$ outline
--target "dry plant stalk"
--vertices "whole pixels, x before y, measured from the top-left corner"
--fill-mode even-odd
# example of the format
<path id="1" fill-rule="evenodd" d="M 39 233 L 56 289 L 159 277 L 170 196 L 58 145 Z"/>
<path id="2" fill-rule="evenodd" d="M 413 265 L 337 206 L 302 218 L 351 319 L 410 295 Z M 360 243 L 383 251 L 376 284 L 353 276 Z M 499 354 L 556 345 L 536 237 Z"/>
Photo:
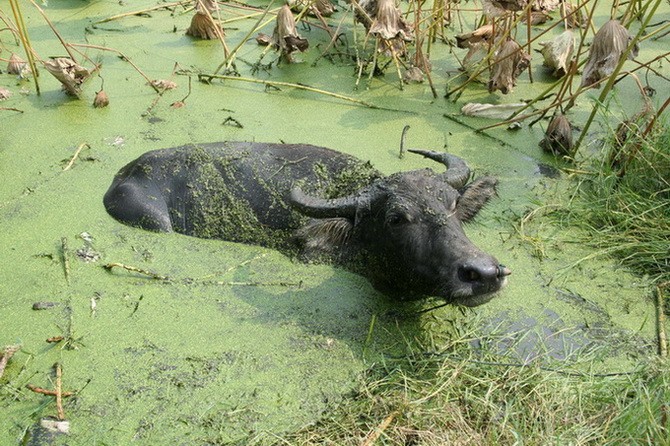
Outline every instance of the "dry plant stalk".
<path id="1" fill-rule="evenodd" d="M 49 61 L 42 62 L 49 73 L 58 79 L 61 83 L 66 93 L 70 95 L 77 96 L 81 93 L 81 85 L 90 75 L 90 71 L 86 68 L 78 64 L 69 58 L 56 58 Z"/>
<path id="2" fill-rule="evenodd" d="M 569 155 L 572 153 L 573 141 L 572 129 L 570 124 L 564 114 L 557 114 L 552 119 L 545 133 L 545 137 L 539 144 L 544 151 L 557 156 L 564 155 Z"/>
<path id="3" fill-rule="evenodd" d="M 196 0 L 196 4 L 195 8 L 196 12 L 192 19 L 189 27 L 185 34 L 198 38 L 210 40 L 216 39 L 224 34 L 223 28 L 217 23 L 213 19 L 214 14 L 218 11 L 218 5 L 216 0 Z"/>
<path id="4" fill-rule="evenodd" d="M 298 34 L 294 17 L 289 7 L 285 5 L 280 8 L 277 16 L 272 38 L 271 43 L 275 49 L 281 53 L 281 57 L 289 63 L 294 63 L 293 54 L 298 51 L 303 52 L 309 47 L 309 41 Z"/>
<path id="5" fill-rule="evenodd" d="M 553 69 L 552 75 L 556 77 L 563 77 L 568 71 L 568 66 L 572 59 L 575 47 L 575 40 L 573 31 L 567 30 L 555 38 L 549 41 L 539 43 L 543 47 L 538 51 L 544 56 L 544 65 L 549 68 Z"/>
<path id="6" fill-rule="evenodd" d="M 502 44 L 494 62 L 491 77 L 488 86 L 488 90 L 491 94 L 499 89 L 503 94 L 507 94 L 512 91 L 512 87 L 516 84 L 516 79 L 529 65 L 531 59 L 530 55 L 526 53 L 516 41 L 509 39 Z"/>
<path id="7" fill-rule="evenodd" d="M 608 20 L 598 31 L 595 36 L 589 51 L 589 55 L 584 68 L 581 87 L 593 86 L 599 88 L 598 80 L 599 81 L 608 77 L 613 73 L 633 39 L 627 29 L 616 20 Z M 629 60 L 637 56 L 640 47 L 636 43 L 627 56 Z"/>

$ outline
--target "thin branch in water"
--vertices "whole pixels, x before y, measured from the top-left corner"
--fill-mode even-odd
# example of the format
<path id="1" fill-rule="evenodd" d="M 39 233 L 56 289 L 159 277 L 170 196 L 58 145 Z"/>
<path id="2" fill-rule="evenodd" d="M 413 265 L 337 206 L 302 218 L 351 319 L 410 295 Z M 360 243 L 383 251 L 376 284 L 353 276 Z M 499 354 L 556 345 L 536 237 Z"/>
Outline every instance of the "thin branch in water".
<path id="1" fill-rule="evenodd" d="M 86 147 L 91 148 L 89 144 L 85 142 L 81 144 L 80 145 L 75 152 L 68 163 L 63 169 L 63 171 L 66 171 L 70 169 L 73 165 L 75 161 L 78 157 L 83 148 Z"/>
<path id="2" fill-rule="evenodd" d="M 145 14 L 152 11 L 162 9 L 169 9 L 169 8 L 192 3 L 194 0 L 186 0 L 184 1 L 156 6 L 138 11 L 127 13 L 120 14 L 113 16 L 94 22 L 94 24 L 99 24 L 104 23 L 118 19 L 126 17 L 138 15 Z"/>
<path id="3" fill-rule="evenodd" d="M 272 81 L 240 77 L 214 74 L 198 74 L 199 81 L 208 82 L 212 79 L 232 80 L 237 81 L 256 83 L 277 87 L 282 86 L 295 88 L 326 95 L 361 105 L 370 108 L 397 111 L 403 111 L 401 110 L 394 110 L 381 107 L 356 99 L 335 93 L 319 89 L 305 85 L 279 81 Z"/>
<path id="4" fill-rule="evenodd" d="M 148 276 L 154 279 L 166 281 L 170 280 L 168 276 L 161 275 L 150 271 L 141 269 L 136 267 L 127 265 L 120 263 L 110 263 L 103 266 L 106 270 L 111 271 L 115 267 L 124 269 L 128 271 L 135 272 Z"/>
<path id="5" fill-rule="evenodd" d="M 126 56 L 120 51 L 115 49 L 96 45 L 84 44 L 78 44 L 70 43 L 69 46 L 74 47 L 78 47 L 96 49 L 100 50 L 113 52 L 117 54 L 124 60 L 128 62 L 147 82 L 157 93 L 160 93 L 161 91 L 144 72 L 143 72 Z"/>

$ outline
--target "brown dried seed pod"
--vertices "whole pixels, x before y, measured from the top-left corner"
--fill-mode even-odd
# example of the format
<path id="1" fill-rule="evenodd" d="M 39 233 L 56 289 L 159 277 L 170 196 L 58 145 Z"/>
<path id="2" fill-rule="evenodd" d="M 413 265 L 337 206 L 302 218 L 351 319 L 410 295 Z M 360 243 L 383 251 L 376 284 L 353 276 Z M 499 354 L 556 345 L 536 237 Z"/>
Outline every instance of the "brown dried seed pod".
<path id="1" fill-rule="evenodd" d="M 105 90 L 100 90 L 96 95 L 93 102 L 93 106 L 96 108 L 100 108 L 105 107 L 110 104 L 109 103 L 109 99 L 107 95 L 104 91 Z"/>
<path id="2" fill-rule="evenodd" d="M 585 65 L 582 77 L 582 87 L 589 86 L 611 75 L 618 64 L 621 58 L 633 39 L 627 29 L 616 20 L 608 20 L 598 31 L 595 36 L 589 51 L 589 56 Z M 636 43 L 628 55 L 629 60 L 637 56 L 639 47 Z M 598 84 L 595 88 L 599 88 Z"/>
<path id="3" fill-rule="evenodd" d="M 539 43 L 543 47 L 538 51 L 544 56 L 544 65 L 553 69 L 552 76 L 561 77 L 567 73 L 568 65 L 572 60 L 575 44 L 574 32 L 567 30 L 555 38 L 547 42 Z"/>
<path id="4" fill-rule="evenodd" d="M 516 78 L 529 66 L 531 58 L 521 47 L 518 43 L 511 39 L 502 44 L 499 50 L 492 69 L 491 79 L 488 85 L 488 89 L 490 93 L 500 90 L 503 94 L 507 94 L 512 91 L 512 87 L 516 84 Z"/>
<path id="5" fill-rule="evenodd" d="M 196 14 L 192 18 L 190 25 L 185 34 L 195 37 L 208 40 L 217 39 L 219 35 L 224 35 L 224 31 L 222 27 L 213 20 L 215 14 L 218 9 L 218 6 L 215 0 L 196 0 Z"/>
<path id="6" fill-rule="evenodd" d="M 588 22 L 588 17 L 583 13 L 583 9 L 577 9 L 577 7 L 571 3 L 567 2 L 563 2 L 560 6 L 560 12 L 562 21 L 563 20 L 564 24 L 567 29 L 579 28 L 583 28 L 587 26 Z"/>
<path id="7" fill-rule="evenodd" d="M 395 5 L 394 0 L 377 0 L 375 14 L 374 12 L 373 22 L 370 27 L 369 33 L 376 37 L 386 40 L 390 40 L 398 38 L 407 41 L 412 41 L 414 37 L 412 29 L 402 16 L 401 12 Z"/>
<path id="8" fill-rule="evenodd" d="M 292 55 L 298 51 L 304 52 L 309 46 L 309 42 L 300 36 L 297 31 L 294 17 L 289 7 L 285 5 L 281 7 L 278 13 L 274 30 L 271 42 L 275 49 L 281 53 L 285 60 L 290 63 L 294 62 Z"/>
<path id="9" fill-rule="evenodd" d="M 539 144 L 543 150 L 554 155 L 570 155 L 572 152 L 573 144 L 572 129 L 570 124 L 564 114 L 558 114 L 553 117 L 545 133 L 545 137 Z"/>
<path id="10" fill-rule="evenodd" d="M 10 57 L 7 69 L 8 74 L 21 75 L 31 72 L 30 68 L 26 62 L 19 57 L 14 54 L 13 53 Z"/>
<path id="11" fill-rule="evenodd" d="M 71 58 L 55 58 L 51 60 L 43 63 L 48 72 L 58 79 L 61 83 L 66 93 L 68 94 L 78 96 L 81 92 L 81 85 L 90 75 L 89 70 L 73 61 Z"/>

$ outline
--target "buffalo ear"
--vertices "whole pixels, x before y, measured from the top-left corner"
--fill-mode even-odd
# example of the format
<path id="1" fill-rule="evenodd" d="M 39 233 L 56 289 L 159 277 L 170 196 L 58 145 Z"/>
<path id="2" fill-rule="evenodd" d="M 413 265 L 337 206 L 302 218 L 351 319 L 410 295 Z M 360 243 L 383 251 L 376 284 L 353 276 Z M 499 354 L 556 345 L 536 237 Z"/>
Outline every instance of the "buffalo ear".
<path id="1" fill-rule="evenodd" d="M 329 259 L 330 260 L 345 257 L 350 250 L 350 240 L 353 232 L 354 224 L 350 219 L 344 218 L 329 218 L 327 219 L 318 219 L 312 220 L 295 232 L 293 236 L 293 242 L 297 244 L 301 251 L 301 256 L 305 261 Z"/>
<path id="2" fill-rule="evenodd" d="M 472 182 L 460 191 L 461 195 L 457 204 L 456 214 L 462 222 L 467 222 L 474 218 L 477 214 L 486 204 L 490 199 L 496 195 L 496 188 L 497 180 L 492 177 L 482 177 Z"/>

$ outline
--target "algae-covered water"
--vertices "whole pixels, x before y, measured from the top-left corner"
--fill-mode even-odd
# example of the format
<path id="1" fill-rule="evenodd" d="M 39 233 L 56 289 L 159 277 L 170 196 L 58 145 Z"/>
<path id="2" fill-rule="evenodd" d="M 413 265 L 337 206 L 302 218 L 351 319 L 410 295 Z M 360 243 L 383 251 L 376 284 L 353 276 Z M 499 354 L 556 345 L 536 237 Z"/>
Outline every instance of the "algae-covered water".
<path id="1" fill-rule="evenodd" d="M 473 85 L 453 104 L 442 97 L 448 74 L 457 67 L 444 44 L 433 49 L 433 80 L 440 94 L 434 99 L 428 84 L 410 84 L 401 90 L 393 69 L 355 89 L 355 63 L 335 58 L 312 64 L 329 40 L 326 32 L 315 26 L 299 30 L 312 44 L 301 63 L 276 65 L 252 75 L 251 66 L 263 51 L 252 39 L 240 48 L 236 65 L 242 77 L 304 84 L 374 104 L 377 109 L 313 92 L 284 86 L 273 88 L 239 80 L 201 82 L 174 73 L 175 68 L 211 74 L 222 60 L 221 42 L 195 40 L 183 34 L 193 14 L 177 8 L 95 24 L 106 17 L 154 6 L 152 1 L 50 1 L 41 5 L 65 41 L 114 48 L 136 64 L 151 79 L 172 79 L 179 87 L 158 96 L 130 64 L 113 52 L 79 48 L 103 68 L 85 84 L 79 99 L 65 95 L 56 80 L 40 69 L 40 95 L 30 80 L 7 74 L 1 62 L 0 85 L 14 94 L 0 105 L 22 111 L 0 110 L 0 345 L 21 345 L 0 379 L 0 427 L 9 443 L 30 438 L 39 419 L 56 415 L 55 398 L 28 391 L 26 385 L 55 388 L 54 363 L 62 365 L 62 390 L 77 393 L 64 401 L 64 416 L 70 423 L 69 444 L 124 444 L 137 439 L 143 444 L 187 444 L 267 438 L 308 425 L 337 405 L 373 363 L 388 354 L 399 355 L 416 339 L 436 350 L 452 330 L 475 330 L 473 345 L 488 343 L 495 332 L 495 348 L 520 360 L 548 357 L 568 363 L 584 352 L 593 353 L 592 369 L 612 372 L 629 370 L 639 358 L 654 354 L 654 310 L 646 283 L 581 245 L 567 243 L 571 234 L 539 213 L 523 227 L 537 244 L 533 246 L 517 232 L 523 214 L 565 188 L 568 179 L 553 167 L 558 164 L 538 147 L 544 124 L 514 132 L 499 128 L 480 135 L 472 130 L 492 121 L 460 117 L 459 108 L 468 101 L 499 103 L 533 98 L 550 79 L 537 62 L 533 65 L 535 85 L 524 75 L 512 95 L 489 94 L 482 85 Z M 465 158 L 478 175 L 488 174 L 500 179 L 499 195 L 466 230 L 473 242 L 513 269 L 509 284 L 494 301 L 470 311 L 447 307 L 426 313 L 416 312 L 439 302 L 397 303 L 376 292 L 364 278 L 331 266 L 298 264 L 275 251 L 247 245 L 148 232 L 124 226 L 106 214 L 101 198 L 119 168 L 146 151 L 191 143 L 229 140 L 302 143 L 325 146 L 369 160 L 384 173 L 437 166 L 418 156 L 397 157 L 401 131 L 409 124 L 408 146 L 448 151 Z M 65 50 L 37 10 L 26 3 L 23 12 L 33 47 L 41 59 L 65 55 Z M 614 111 L 621 102 L 627 115 L 640 104 L 630 79 L 617 86 Z M 227 23 L 226 41 L 234 49 L 258 18 Z M 25 54 L 10 32 L 0 31 L 0 58 Z M 573 111 L 575 123 L 584 122 L 592 103 L 586 94 Z M 162 281 L 138 272 L 102 266 L 116 262 L 169 277 Z M 108 108 L 92 108 L 93 96 L 103 87 L 111 99 Z M 595 130 L 583 156 L 596 156 L 601 126 Z M 662 92 L 664 82 L 652 74 L 647 81 Z M 224 7 L 227 18 L 249 12 Z M 649 42 L 643 53 L 657 51 L 663 44 Z M 69 169 L 63 170 L 83 143 L 87 143 Z M 57 303 L 43 310 L 32 309 L 36 302 Z M 12 15 L 7 3 L 0 3 L 3 14 Z M 64 341 L 47 343 L 47 339 L 60 336 Z M 277 58 L 270 52 L 264 62 Z"/>

